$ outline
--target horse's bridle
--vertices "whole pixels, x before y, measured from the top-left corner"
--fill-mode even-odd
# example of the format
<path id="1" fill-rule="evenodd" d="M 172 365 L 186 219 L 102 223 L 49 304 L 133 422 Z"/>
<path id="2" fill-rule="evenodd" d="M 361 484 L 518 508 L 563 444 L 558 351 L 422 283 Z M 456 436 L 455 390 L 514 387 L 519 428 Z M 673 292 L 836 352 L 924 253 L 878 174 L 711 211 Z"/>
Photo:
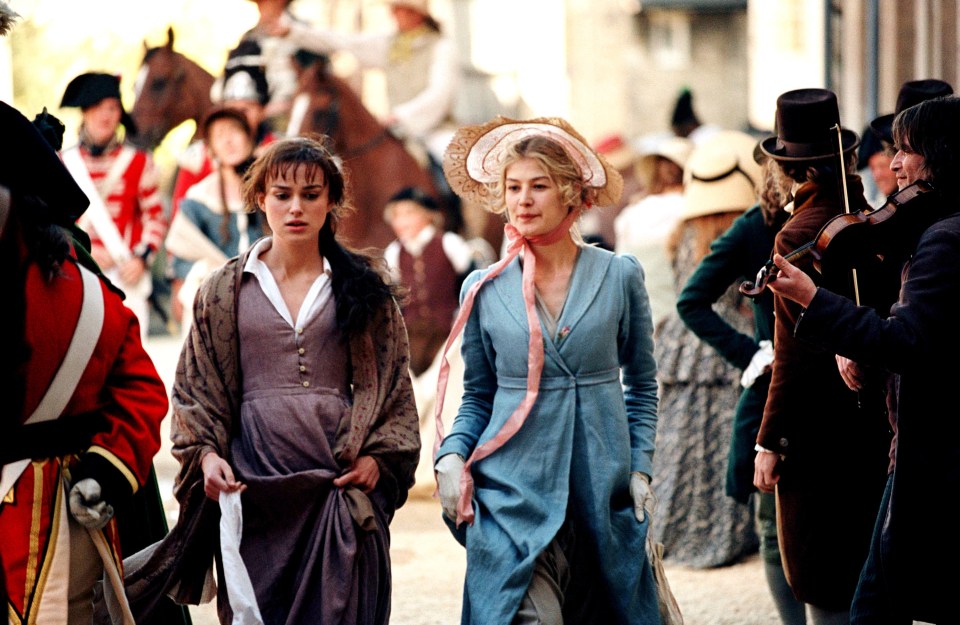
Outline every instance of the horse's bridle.
<path id="1" fill-rule="evenodd" d="M 315 110 L 312 114 L 314 122 L 317 126 L 321 127 L 328 136 L 333 137 L 333 132 L 340 128 L 340 97 L 338 91 L 334 88 L 324 86 L 320 90 L 330 96 L 330 105 L 320 110 Z M 345 161 L 362 156 L 388 139 L 390 132 L 386 127 L 382 127 L 380 131 L 359 146 L 344 149 L 339 156 Z"/>

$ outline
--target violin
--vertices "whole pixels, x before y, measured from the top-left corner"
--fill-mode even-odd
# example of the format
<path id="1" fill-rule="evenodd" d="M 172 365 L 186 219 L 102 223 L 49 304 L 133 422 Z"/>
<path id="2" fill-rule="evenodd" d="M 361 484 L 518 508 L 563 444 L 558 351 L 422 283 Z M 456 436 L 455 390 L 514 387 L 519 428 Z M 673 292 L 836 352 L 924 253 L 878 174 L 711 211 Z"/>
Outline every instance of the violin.
<path id="1" fill-rule="evenodd" d="M 822 274 L 824 265 L 852 264 L 852 260 L 867 253 L 881 256 L 915 246 L 916 240 L 935 218 L 934 211 L 923 209 L 924 199 L 932 199 L 934 189 L 928 182 L 920 180 L 889 196 L 885 204 L 879 208 L 841 214 L 830 219 L 820 230 L 813 240 L 784 255 L 785 259 L 792 263 L 805 257 L 810 257 L 815 270 Z M 758 297 L 769 282 L 780 272 L 771 258 L 759 270 L 753 282 L 745 281 L 739 287 L 739 293 L 751 298 Z M 912 201 L 915 206 L 901 210 Z"/>

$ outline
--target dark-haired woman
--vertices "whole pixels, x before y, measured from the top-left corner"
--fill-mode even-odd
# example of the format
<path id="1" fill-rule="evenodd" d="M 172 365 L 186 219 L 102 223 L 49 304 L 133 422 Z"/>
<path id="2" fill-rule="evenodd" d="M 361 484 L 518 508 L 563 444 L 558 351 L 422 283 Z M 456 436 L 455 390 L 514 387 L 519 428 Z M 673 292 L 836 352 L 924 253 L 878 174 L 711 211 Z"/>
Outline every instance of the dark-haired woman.
<path id="1" fill-rule="evenodd" d="M 193 328 L 185 344 L 174 385 L 173 452 L 182 464 L 174 492 L 187 507 L 180 520 L 189 519 L 191 506 L 210 506 L 195 494 L 202 490 L 211 501 L 228 492 L 242 492 L 242 540 L 239 546 L 264 623 L 387 623 L 390 605 L 389 522 L 410 488 L 419 456 L 418 420 L 410 384 L 406 333 L 392 290 L 368 258 L 345 249 L 335 238 L 336 223 L 347 207 L 345 181 L 336 160 L 318 141 L 302 137 L 279 140 L 254 162 L 244 180 L 243 201 L 263 212 L 273 233 L 206 279 L 195 300 Z M 222 584 L 219 600 L 221 622 L 231 623 L 230 602 Z"/>

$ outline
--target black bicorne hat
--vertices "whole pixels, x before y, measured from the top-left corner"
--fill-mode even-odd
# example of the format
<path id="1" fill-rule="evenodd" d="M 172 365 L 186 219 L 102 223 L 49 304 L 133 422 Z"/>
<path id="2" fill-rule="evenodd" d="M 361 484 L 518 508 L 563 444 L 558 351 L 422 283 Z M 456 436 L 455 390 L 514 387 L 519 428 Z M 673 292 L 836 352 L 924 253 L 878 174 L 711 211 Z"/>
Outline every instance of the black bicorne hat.
<path id="1" fill-rule="evenodd" d="M 403 201 L 411 201 L 430 211 L 440 211 L 441 207 L 435 198 L 428 194 L 419 187 L 411 186 L 401 188 L 388 199 L 387 204 Z"/>
<path id="2" fill-rule="evenodd" d="M 56 152 L 32 122 L 18 111 L 4 102 L 0 102 L 0 123 L 9 146 L 16 146 L 16 149 L 0 150 L 0 183 L 9 189 L 14 197 L 33 196 L 38 197 L 45 204 L 48 214 L 43 216 L 44 220 L 64 226 L 72 225 L 89 206 L 89 200 L 74 180 Z"/>
<path id="3" fill-rule="evenodd" d="M 65 90 L 60 107 L 78 107 L 82 109 L 92 106 L 107 98 L 117 98 L 121 103 L 121 122 L 131 136 L 136 134 L 136 127 L 132 118 L 123 107 L 120 91 L 120 77 L 112 74 L 97 72 L 89 72 L 78 76 L 69 82 Z"/>
<path id="4" fill-rule="evenodd" d="M 839 146 L 836 127 L 839 123 L 839 109 L 836 96 L 831 90 L 816 88 L 791 90 L 780 95 L 777 100 L 776 123 L 777 135 L 764 139 L 760 144 L 761 151 L 774 160 L 787 162 L 825 159 L 837 155 Z M 841 128 L 840 135 L 844 153 L 854 149 L 859 145 L 859 136 L 852 130 Z"/>
<path id="5" fill-rule="evenodd" d="M 894 140 L 892 133 L 892 127 L 895 116 L 904 110 L 924 101 L 953 94 L 954 90 L 950 84 L 938 79 L 922 79 L 924 80 L 907 81 L 902 85 L 898 95 L 895 112 L 878 117 L 870 122 L 870 127 L 882 141 L 892 144 Z"/>

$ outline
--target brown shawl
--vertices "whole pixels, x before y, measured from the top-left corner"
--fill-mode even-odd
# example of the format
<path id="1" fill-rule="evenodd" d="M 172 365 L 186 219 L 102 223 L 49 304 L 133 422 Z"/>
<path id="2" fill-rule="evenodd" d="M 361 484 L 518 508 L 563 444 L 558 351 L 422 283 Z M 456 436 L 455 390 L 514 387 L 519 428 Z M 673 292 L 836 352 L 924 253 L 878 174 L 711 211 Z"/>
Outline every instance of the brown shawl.
<path id="1" fill-rule="evenodd" d="M 230 442 L 240 410 L 242 383 L 237 325 L 237 299 L 248 252 L 217 270 L 201 286 L 194 305 L 194 323 L 182 349 L 172 393 L 173 417 L 171 428 L 174 455 L 182 464 L 173 489 L 181 507 L 178 522 L 164 540 L 133 558 L 126 572 L 126 587 L 135 613 L 148 614 L 158 596 L 169 593 L 180 603 L 198 603 L 218 545 L 218 505 L 205 497 L 200 460 L 207 452 L 214 451 L 229 461 Z M 401 507 L 412 485 L 420 451 L 419 422 L 410 379 L 407 335 L 398 306 L 391 301 L 363 333 L 350 339 L 349 345 L 353 398 L 350 428 L 334 442 L 333 451 L 346 468 L 361 454 L 375 457 L 381 472 L 379 489 L 392 496 L 395 508 Z"/>

